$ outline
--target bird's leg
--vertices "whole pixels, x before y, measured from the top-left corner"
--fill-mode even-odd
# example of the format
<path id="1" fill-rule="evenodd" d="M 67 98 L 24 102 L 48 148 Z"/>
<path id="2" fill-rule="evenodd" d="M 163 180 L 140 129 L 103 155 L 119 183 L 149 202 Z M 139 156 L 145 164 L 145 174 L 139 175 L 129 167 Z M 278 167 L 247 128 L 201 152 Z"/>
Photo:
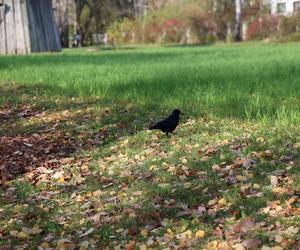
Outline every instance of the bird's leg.
<path id="1" fill-rule="evenodd" d="M 166 132 L 167 137 L 170 138 L 171 137 L 170 132 Z"/>

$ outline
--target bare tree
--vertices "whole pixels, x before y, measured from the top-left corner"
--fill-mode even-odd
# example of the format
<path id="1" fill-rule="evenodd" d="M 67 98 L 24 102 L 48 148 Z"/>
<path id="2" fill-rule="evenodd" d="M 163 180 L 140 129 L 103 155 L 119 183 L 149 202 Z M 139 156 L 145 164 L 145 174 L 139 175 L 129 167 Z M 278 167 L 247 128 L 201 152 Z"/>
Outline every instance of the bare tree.
<path id="1" fill-rule="evenodd" d="M 241 26 L 242 22 L 241 17 L 242 3 L 241 1 L 243 0 L 235 0 L 235 23 L 234 40 L 237 41 L 241 41 Z"/>
<path id="2" fill-rule="evenodd" d="M 72 23 L 74 23 L 75 18 L 74 7 L 74 1 L 72 0 L 53 0 L 53 7 L 55 11 L 55 16 L 58 27 L 62 46 L 66 48 L 67 47 L 69 47 L 70 43 L 69 39 L 70 35 L 70 27 Z"/>

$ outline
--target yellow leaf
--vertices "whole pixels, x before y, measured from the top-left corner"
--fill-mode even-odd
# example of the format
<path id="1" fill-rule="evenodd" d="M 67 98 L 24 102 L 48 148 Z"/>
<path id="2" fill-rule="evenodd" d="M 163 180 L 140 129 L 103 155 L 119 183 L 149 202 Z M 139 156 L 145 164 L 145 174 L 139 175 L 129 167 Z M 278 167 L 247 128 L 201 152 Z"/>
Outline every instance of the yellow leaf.
<path id="1" fill-rule="evenodd" d="M 147 246 L 144 244 L 143 244 L 139 246 L 139 249 L 142 250 L 147 250 Z"/>
<path id="2" fill-rule="evenodd" d="M 148 233 L 148 231 L 144 229 L 141 230 L 141 234 L 145 239 L 147 237 Z"/>
<path id="3" fill-rule="evenodd" d="M 272 190 L 273 193 L 277 193 L 281 194 L 285 193 L 286 190 L 284 188 L 280 187 L 276 187 L 272 188 Z"/>
<path id="4" fill-rule="evenodd" d="M 205 249 L 210 250 L 216 250 L 220 248 L 218 246 L 220 242 L 216 240 L 213 241 L 209 242 L 208 241 L 207 248 Z"/>
<path id="5" fill-rule="evenodd" d="M 28 233 L 27 233 L 23 231 L 22 231 L 18 233 L 17 236 L 19 239 L 24 240 L 28 239 L 29 237 Z"/>
<path id="6" fill-rule="evenodd" d="M 295 149 L 299 149 L 300 147 L 300 142 L 298 142 L 293 145 Z"/>
<path id="7" fill-rule="evenodd" d="M 165 162 L 163 162 L 161 166 L 165 168 L 168 167 L 169 164 Z"/>
<path id="8" fill-rule="evenodd" d="M 263 250 L 270 250 L 271 248 L 267 246 L 264 246 L 260 249 Z"/>
<path id="9" fill-rule="evenodd" d="M 38 225 L 35 225 L 31 230 L 31 234 L 36 235 L 43 231 L 44 230 L 40 229 Z"/>
<path id="10" fill-rule="evenodd" d="M 63 184 L 65 181 L 63 176 L 61 177 L 57 180 L 57 183 Z"/>
<path id="11" fill-rule="evenodd" d="M 82 167 L 81 165 L 81 170 L 84 174 L 85 173 L 89 172 L 89 167 L 87 165 L 83 165 Z"/>
<path id="12" fill-rule="evenodd" d="M 203 238 L 205 236 L 205 232 L 202 230 L 198 230 L 195 235 L 197 239 L 198 238 Z"/>
<path id="13" fill-rule="evenodd" d="M 260 185 L 256 183 L 254 184 L 253 185 L 254 190 L 255 189 L 259 189 L 260 187 Z"/>
<path id="14" fill-rule="evenodd" d="M 79 195 L 74 199 L 78 202 L 83 202 L 84 201 L 84 197 L 83 197 L 80 195 Z"/>
<path id="15" fill-rule="evenodd" d="M 134 175 L 132 175 L 128 177 L 128 181 L 131 182 L 135 180 L 135 179 Z"/>
<path id="16" fill-rule="evenodd" d="M 259 143 L 260 143 L 264 142 L 264 138 L 263 137 L 259 137 L 255 140 Z"/>
<path id="17" fill-rule="evenodd" d="M 272 249 L 270 250 L 282 250 L 284 249 L 280 246 L 275 246 L 270 248 Z"/>
<path id="18" fill-rule="evenodd" d="M 93 196 L 96 197 L 98 197 L 102 195 L 102 191 L 101 190 L 97 190 L 93 192 Z"/>
<path id="19" fill-rule="evenodd" d="M 238 181 L 242 181 L 246 180 L 246 177 L 242 175 L 237 175 L 236 178 Z"/>
<path id="20" fill-rule="evenodd" d="M 223 198 L 219 200 L 218 203 L 218 204 L 223 206 L 226 205 L 227 201 L 226 203 L 226 200 Z"/>
<path id="21" fill-rule="evenodd" d="M 45 249 L 49 248 L 50 247 L 48 243 L 47 242 L 43 242 L 39 247 Z"/>
<path id="22" fill-rule="evenodd" d="M 182 236 L 184 236 L 188 238 L 192 238 L 192 231 L 190 230 L 185 231 L 183 234 L 182 232 Z"/>
<path id="23" fill-rule="evenodd" d="M 151 165 L 149 168 L 150 172 L 152 170 L 157 170 L 157 166 L 155 165 Z"/>
<path id="24" fill-rule="evenodd" d="M 235 245 L 234 244 L 233 249 L 238 250 L 245 250 L 246 248 L 241 244 L 239 243 Z"/>
<path id="25" fill-rule="evenodd" d="M 208 201 L 208 206 L 212 206 L 216 204 L 217 203 L 217 199 L 213 199 L 213 200 Z"/>
<path id="26" fill-rule="evenodd" d="M 170 166 L 167 171 L 170 172 L 176 172 L 177 168 L 174 166 Z"/>

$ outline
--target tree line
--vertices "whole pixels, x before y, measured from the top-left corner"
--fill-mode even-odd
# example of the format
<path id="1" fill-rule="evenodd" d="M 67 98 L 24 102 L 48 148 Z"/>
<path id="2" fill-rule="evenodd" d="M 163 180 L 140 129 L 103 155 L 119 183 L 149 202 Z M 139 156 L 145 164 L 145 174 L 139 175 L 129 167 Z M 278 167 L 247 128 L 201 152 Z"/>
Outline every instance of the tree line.
<path id="1" fill-rule="evenodd" d="M 128 41 L 156 42 L 162 40 L 170 34 L 176 33 L 177 39 L 172 38 L 166 41 L 177 42 L 185 39 L 177 37 L 185 35 L 190 31 L 199 38 L 198 41 L 214 39 L 221 40 L 227 40 L 230 36 L 232 41 L 241 41 L 243 37 L 242 30 L 243 25 L 247 20 L 251 35 L 260 38 L 264 38 L 265 34 L 278 30 L 279 21 L 270 16 L 270 4 L 264 4 L 268 1 L 258 0 L 52 0 L 55 11 L 56 18 L 58 23 L 63 47 L 68 47 L 70 44 L 70 35 L 79 37 L 78 42 L 83 46 L 93 43 L 93 34 L 102 34 L 106 32 L 110 33 L 111 42 L 117 42 L 123 40 L 129 37 Z M 151 32 L 160 32 L 162 38 L 152 38 L 155 34 L 151 38 Z M 266 30 L 262 26 L 273 26 Z M 162 31 L 160 26 L 167 26 Z M 149 35 L 150 39 L 146 40 Z M 180 13 L 176 16 L 176 12 Z"/>

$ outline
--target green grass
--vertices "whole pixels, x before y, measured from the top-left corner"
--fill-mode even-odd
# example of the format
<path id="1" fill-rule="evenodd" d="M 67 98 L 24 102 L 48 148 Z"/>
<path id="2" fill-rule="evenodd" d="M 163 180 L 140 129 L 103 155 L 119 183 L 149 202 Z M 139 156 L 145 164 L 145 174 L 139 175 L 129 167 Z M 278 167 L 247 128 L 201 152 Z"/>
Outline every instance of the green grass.
<path id="1" fill-rule="evenodd" d="M 197 47 L 142 47 L 90 52 L 86 49 L 66 50 L 58 54 L 36 54 L 28 56 L 0 56 L 0 63 L 0 244 L 9 247 L 73 249 L 81 248 L 112 249 L 117 246 L 129 249 L 165 249 L 175 247 L 186 249 L 214 249 L 239 244 L 245 244 L 244 240 L 253 240 L 251 249 L 259 249 L 263 246 L 280 246 L 284 249 L 296 249 L 300 240 L 297 230 L 300 219 L 299 187 L 300 123 L 300 73 L 299 44 L 294 43 L 281 45 L 273 44 L 251 43 Z M 175 134 L 169 138 L 157 131 L 148 131 L 147 127 L 155 120 L 166 115 L 175 107 L 181 109 L 185 113 Z M 25 167 L 27 172 L 10 176 L 2 169 L 15 169 L 15 165 Z M 269 176 L 276 176 L 278 183 L 272 187 Z M 247 166 L 247 158 L 255 161 L 255 165 Z M 203 238 L 195 236 L 202 229 L 205 233 Z M 234 241 L 232 236 L 240 238 Z"/>
<path id="2" fill-rule="evenodd" d="M 79 96 L 97 96 L 110 99 L 124 99 L 147 108 L 171 108 L 178 106 L 192 114 L 210 114 L 223 117 L 231 116 L 237 118 L 273 119 L 288 123 L 293 122 L 299 122 L 299 111 L 300 103 L 298 97 L 300 93 L 299 77 L 300 64 L 298 57 L 300 50 L 298 44 L 279 45 L 250 44 L 204 47 L 196 47 L 142 48 L 112 51 L 87 52 L 83 49 L 78 52 L 73 50 L 67 50 L 60 54 L 36 55 L 25 57 L 0 57 L 1 81 L 31 84 L 38 84 L 54 95 Z"/>

